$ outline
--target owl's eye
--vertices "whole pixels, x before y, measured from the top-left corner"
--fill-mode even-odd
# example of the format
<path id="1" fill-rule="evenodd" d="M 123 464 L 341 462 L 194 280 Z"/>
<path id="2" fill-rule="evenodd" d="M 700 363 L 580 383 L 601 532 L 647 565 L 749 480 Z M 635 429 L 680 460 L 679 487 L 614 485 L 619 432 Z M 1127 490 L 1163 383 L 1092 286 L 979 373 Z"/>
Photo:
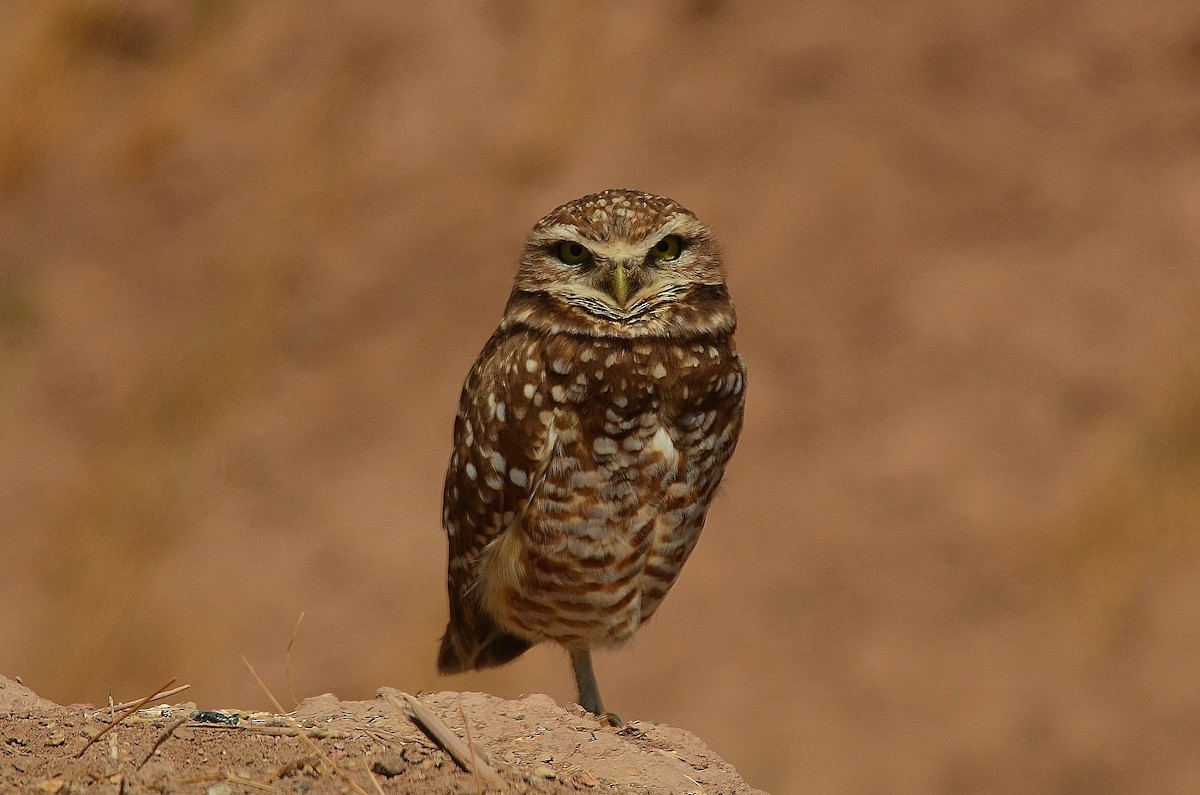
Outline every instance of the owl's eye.
<path id="1" fill-rule="evenodd" d="M 580 243 L 572 241 L 563 241 L 558 244 L 555 250 L 556 256 L 563 262 L 567 264 L 576 265 L 583 263 L 591 259 L 591 255 L 588 249 Z"/>
<path id="2" fill-rule="evenodd" d="M 674 235 L 669 235 L 661 240 L 650 249 L 650 253 L 654 258 L 665 261 L 671 261 L 679 258 L 681 251 L 681 241 L 679 237 Z"/>

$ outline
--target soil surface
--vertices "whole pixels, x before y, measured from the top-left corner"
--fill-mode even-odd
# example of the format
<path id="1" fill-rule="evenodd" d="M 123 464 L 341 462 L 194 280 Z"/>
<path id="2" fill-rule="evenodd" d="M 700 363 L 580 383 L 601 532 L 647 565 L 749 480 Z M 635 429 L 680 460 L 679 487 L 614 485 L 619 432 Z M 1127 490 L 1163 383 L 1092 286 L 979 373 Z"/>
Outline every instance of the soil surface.
<path id="1" fill-rule="evenodd" d="M 396 707 L 397 691 L 382 689 L 373 701 L 341 701 L 329 694 L 303 700 L 289 716 L 238 710 L 198 710 L 195 704 L 152 705 L 134 710 L 55 705 L 12 680 L 0 676 L 0 793 L 108 793 L 203 792 L 213 795 L 261 792 L 298 793 L 354 793 L 527 792 L 755 793 L 740 776 L 691 733 L 673 727 L 631 722 L 619 728 L 604 726 L 577 707 L 567 711 L 542 694 L 508 701 L 484 694 L 445 692 L 421 695 L 420 700 L 462 738 L 470 737 L 474 754 L 496 773 L 488 780 L 465 771 Z"/>

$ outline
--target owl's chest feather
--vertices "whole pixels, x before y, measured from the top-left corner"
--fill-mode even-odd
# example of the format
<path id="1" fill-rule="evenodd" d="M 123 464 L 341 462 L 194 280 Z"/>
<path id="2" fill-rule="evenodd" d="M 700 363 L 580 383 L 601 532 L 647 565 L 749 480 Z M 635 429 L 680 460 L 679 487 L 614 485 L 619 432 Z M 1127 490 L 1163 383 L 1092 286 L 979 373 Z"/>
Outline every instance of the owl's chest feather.
<path id="1" fill-rule="evenodd" d="M 501 539 L 486 568 L 499 570 L 501 558 L 511 566 L 512 576 L 491 581 L 485 572 L 485 603 L 501 622 L 534 636 L 546 635 L 565 643 L 622 643 L 657 607 L 698 538 L 708 507 L 740 430 L 744 380 L 741 362 L 730 346 L 709 344 L 609 345 L 599 343 L 568 360 L 552 350 L 536 395 L 544 395 L 540 416 L 549 424 L 544 454 L 548 459 L 536 492 L 530 496 L 513 533 Z M 563 613 L 575 609 L 581 612 L 579 625 L 561 623 Z"/>
<path id="2" fill-rule="evenodd" d="M 706 505 L 715 481 L 732 451 L 740 424 L 744 382 L 740 359 L 726 342 L 607 344 L 602 341 L 578 353 L 574 360 L 551 358 L 545 387 L 555 408 L 545 416 L 553 423 L 554 449 L 542 497 L 571 503 L 571 510 L 595 517 L 606 516 L 612 524 L 628 527 L 630 520 L 661 507 L 670 488 L 677 483 L 687 485 L 695 501 Z"/>
<path id="3" fill-rule="evenodd" d="M 549 345 L 544 384 L 555 404 L 578 413 L 590 430 L 615 434 L 629 429 L 647 413 L 653 413 L 665 425 L 687 424 L 690 414 L 739 405 L 743 386 L 741 362 L 727 339 L 710 342 L 643 341 L 634 343 L 600 340 L 570 356 L 561 356 Z"/>

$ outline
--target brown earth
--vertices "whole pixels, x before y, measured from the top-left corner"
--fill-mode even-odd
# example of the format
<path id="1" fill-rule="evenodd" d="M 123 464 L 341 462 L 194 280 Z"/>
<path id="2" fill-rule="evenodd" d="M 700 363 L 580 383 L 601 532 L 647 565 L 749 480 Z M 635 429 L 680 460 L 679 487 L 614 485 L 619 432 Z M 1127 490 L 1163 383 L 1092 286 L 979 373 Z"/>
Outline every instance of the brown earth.
<path id="1" fill-rule="evenodd" d="M 130 701 L 175 675 L 201 707 L 268 708 L 237 656 L 243 652 L 277 688 L 296 617 L 306 614 L 291 655 L 295 691 L 367 702 L 379 687 L 573 696 L 562 653 L 546 647 L 501 670 L 440 680 L 432 656 L 446 617 L 439 498 L 460 379 L 499 318 L 523 237 L 532 222 L 561 201 L 608 186 L 632 186 L 672 196 L 705 218 L 724 243 L 751 378 L 746 430 L 702 542 L 658 616 L 629 647 L 597 660 L 606 703 L 624 717 L 688 727 L 757 786 L 775 792 L 1193 792 L 1200 777 L 1200 93 L 1200 7 L 1194 0 L 767 4 L 722 2 L 417 4 L 375 0 L 336 4 L 199 0 L 36 0 L 0 3 L 0 666 L 56 703 Z"/>
<path id="2" fill-rule="evenodd" d="M 632 722 L 619 729 L 603 726 L 586 713 L 561 709 L 544 695 L 509 702 L 486 694 L 444 692 L 420 697 L 461 738 L 472 737 L 471 764 L 480 759 L 497 774 L 488 781 L 479 770 L 465 771 L 391 704 L 402 694 L 385 688 L 372 701 L 344 702 L 329 694 L 303 700 L 289 715 L 235 711 L 198 713 L 195 703 L 148 706 L 131 712 L 86 706 L 62 707 L 40 698 L 16 682 L 0 676 L 0 725 L 4 731 L 0 755 L 0 793 L 42 792 L 57 795 L 86 792 L 284 792 L 288 793 L 363 792 L 425 793 L 475 791 L 542 793 L 620 791 L 659 793 L 755 793 L 733 770 L 692 734 L 677 728 Z"/>

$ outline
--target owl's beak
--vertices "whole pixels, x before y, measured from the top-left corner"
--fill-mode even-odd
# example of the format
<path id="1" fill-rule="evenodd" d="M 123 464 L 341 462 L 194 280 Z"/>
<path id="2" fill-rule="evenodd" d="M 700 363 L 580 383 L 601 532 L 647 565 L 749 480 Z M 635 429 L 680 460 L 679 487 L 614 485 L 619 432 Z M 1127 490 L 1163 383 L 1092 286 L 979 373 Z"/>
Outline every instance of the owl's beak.
<path id="1" fill-rule="evenodd" d="M 629 292 L 629 283 L 623 262 L 617 261 L 613 272 L 611 285 L 612 289 L 612 293 L 617 302 L 621 307 L 625 307 Z"/>

